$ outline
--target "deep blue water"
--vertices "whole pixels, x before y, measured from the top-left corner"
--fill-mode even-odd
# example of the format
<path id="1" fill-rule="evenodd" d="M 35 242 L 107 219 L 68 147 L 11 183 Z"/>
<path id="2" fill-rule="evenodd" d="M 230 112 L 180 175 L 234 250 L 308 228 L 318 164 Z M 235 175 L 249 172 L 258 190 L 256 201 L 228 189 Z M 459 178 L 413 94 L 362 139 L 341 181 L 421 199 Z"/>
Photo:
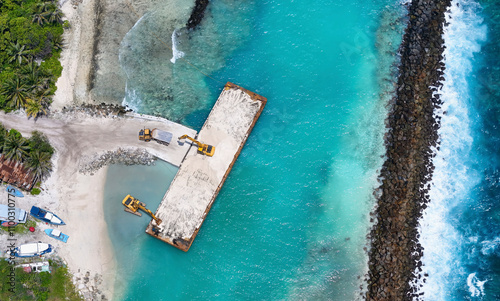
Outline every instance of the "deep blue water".
<path id="1" fill-rule="evenodd" d="M 122 45 L 140 45 L 140 51 L 120 51 L 124 69 L 139 56 L 153 73 L 144 72 L 128 84 L 129 100 L 142 112 L 160 114 L 199 130 L 226 81 L 231 81 L 268 98 L 266 107 L 189 252 L 184 253 L 143 233 L 148 218 L 125 217 L 121 207 L 105 203 L 106 218 L 120 268 L 116 300 L 265 299 L 284 299 L 353 300 L 360 295 L 363 276 L 367 268 L 366 237 L 370 224 L 368 215 L 375 203 L 372 193 L 382 164 L 384 121 L 396 76 L 397 51 L 405 22 L 405 6 L 399 1 L 238 1 L 211 1 L 204 21 L 197 32 L 187 33 L 160 15 L 168 13 L 163 8 L 150 12 L 128 34 Z M 447 41 L 447 84 L 443 87 L 442 98 L 445 102 L 442 113 L 441 146 L 435 159 L 436 169 L 430 205 L 422 222 L 422 243 L 426 249 L 424 259 L 429 278 L 422 289 L 429 300 L 498 299 L 500 267 L 499 203 L 498 104 L 500 70 L 497 64 L 500 29 L 497 24 L 499 6 L 495 1 L 478 3 L 461 0 L 450 22 Z M 121 200 L 128 192 L 136 195 L 155 209 L 176 169 L 161 163 L 154 167 L 110 167 L 105 200 Z M 168 41 L 176 28 L 176 53 L 215 79 L 208 78 L 181 59 L 171 63 L 172 51 L 159 52 L 161 44 L 151 42 L 148 32 L 152 28 Z M 171 94 L 168 99 L 151 97 L 157 89 L 159 73 Z M 144 61 L 149 53 L 153 59 Z"/>
<path id="2" fill-rule="evenodd" d="M 448 20 L 449 24 L 445 30 L 446 56 L 445 83 L 440 95 L 444 102 L 442 111 L 437 114 L 442 117 L 442 126 L 440 130 L 441 145 L 434 162 L 436 166 L 431 191 L 431 201 L 423 219 L 421 231 L 424 250 L 423 273 L 429 273 L 429 279 L 421 288 L 428 300 L 499 300 L 500 253 L 499 156 L 498 150 L 500 134 L 497 128 L 499 124 L 498 85 L 494 79 L 499 77 L 499 65 L 497 61 L 499 34 L 498 20 L 499 6 L 495 1 L 475 2 L 477 1 L 453 1 Z"/>

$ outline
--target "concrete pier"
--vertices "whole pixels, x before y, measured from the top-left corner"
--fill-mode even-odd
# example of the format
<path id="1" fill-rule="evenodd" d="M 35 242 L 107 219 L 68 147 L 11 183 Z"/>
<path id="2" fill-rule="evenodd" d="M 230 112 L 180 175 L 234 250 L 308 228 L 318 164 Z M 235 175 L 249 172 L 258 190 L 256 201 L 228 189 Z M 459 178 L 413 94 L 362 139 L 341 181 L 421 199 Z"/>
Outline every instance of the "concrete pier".
<path id="1" fill-rule="evenodd" d="M 186 155 L 191 148 L 189 144 L 180 145 L 173 139 L 170 145 L 166 146 L 158 143 L 153 140 L 149 142 L 139 141 L 138 139 L 138 135 L 140 128 L 134 128 L 135 132 L 128 132 L 131 141 L 128 143 L 131 145 L 136 145 L 147 150 L 151 154 L 179 168 Z M 160 117 L 158 117 L 133 113 L 128 113 L 127 116 L 134 120 L 142 122 L 142 128 L 147 128 L 152 129 L 156 128 L 160 130 L 172 133 L 174 138 L 187 134 L 194 138 L 197 133 L 195 130 Z"/>
<path id="2" fill-rule="evenodd" d="M 146 230 L 147 233 L 184 251 L 188 251 L 221 188 L 264 107 L 267 100 L 263 97 L 231 83 L 227 83 L 224 88 L 196 139 L 201 142 L 215 147 L 215 152 L 212 158 L 198 153 L 195 146 L 191 147 L 155 214 L 163 222 L 158 226 L 152 219 Z"/>

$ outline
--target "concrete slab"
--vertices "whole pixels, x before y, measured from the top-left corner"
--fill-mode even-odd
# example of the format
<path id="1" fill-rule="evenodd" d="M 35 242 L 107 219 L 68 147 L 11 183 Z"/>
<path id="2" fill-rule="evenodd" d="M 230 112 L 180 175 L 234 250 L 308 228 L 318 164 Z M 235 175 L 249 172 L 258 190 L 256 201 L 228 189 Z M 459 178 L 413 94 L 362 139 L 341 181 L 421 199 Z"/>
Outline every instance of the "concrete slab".
<path id="1" fill-rule="evenodd" d="M 167 146 L 158 143 L 153 140 L 149 142 L 139 141 L 138 136 L 139 131 L 141 128 L 137 128 L 137 132 L 135 136 L 136 141 L 135 143 L 146 149 L 152 154 L 161 159 L 177 167 L 179 167 L 190 149 L 190 144 L 181 145 L 177 143 L 177 138 L 185 134 L 195 137 L 197 133 L 195 130 L 163 118 L 133 113 L 128 113 L 127 116 L 132 118 L 136 121 L 143 120 L 142 124 L 143 124 L 142 128 L 149 128 L 152 130 L 156 128 L 163 131 L 170 132 L 173 134 L 172 142 Z"/>
<path id="2" fill-rule="evenodd" d="M 121 148 L 134 148 L 145 149 L 153 155 L 178 167 L 190 149 L 190 145 L 179 146 L 175 141 L 168 146 L 157 143 L 153 141 L 149 142 L 140 141 L 137 136 L 142 128 L 156 128 L 173 133 L 173 138 L 186 134 L 195 136 L 197 131 L 166 119 L 152 116 L 128 113 L 125 118 L 111 118 L 91 117 L 84 114 L 80 116 L 74 114 L 66 116 L 62 119 L 40 118 L 34 123 L 32 119 L 28 121 L 24 113 L 12 114 L 6 114 L 0 111 L 0 121 L 6 128 L 14 128 L 21 132 L 25 137 L 29 137 L 32 131 L 37 130 L 43 132 L 49 139 L 51 144 L 55 146 L 59 151 L 66 151 L 71 153 L 71 159 L 79 161 L 93 158 L 96 154 L 100 155 L 104 152 Z"/>
<path id="3" fill-rule="evenodd" d="M 191 148 L 158 208 L 154 214 L 163 221 L 159 226 L 152 220 L 146 229 L 147 233 L 184 251 L 189 249 L 216 197 L 238 156 L 263 109 L 267 99 L 231 83 L 227 83 L 198 135 L 197 140 L 215 147 L 215 152 L 213 158 L 198 153 L 195 147 Z"/>

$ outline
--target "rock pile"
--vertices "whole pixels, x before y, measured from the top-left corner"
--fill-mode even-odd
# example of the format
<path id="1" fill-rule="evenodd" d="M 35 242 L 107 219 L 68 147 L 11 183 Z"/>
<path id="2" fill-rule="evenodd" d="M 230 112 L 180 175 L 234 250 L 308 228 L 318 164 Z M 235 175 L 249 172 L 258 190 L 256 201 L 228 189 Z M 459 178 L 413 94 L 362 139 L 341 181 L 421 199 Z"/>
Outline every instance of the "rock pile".
<path id="1" fill-rule="evenodd" d="M 133 111 L 123 106 L 110 104 L 102 103 L 98 105 L 88 104 L 83 104 L 79 106 L 69 107 L 64 107 L 61 111 L 62 114 L 72 113 L 73 114 L 78 114 L 78 113 L 93 117 L 114 117 L 123 116 L 125 113 Z"/>
<path id="2" fill-rule="evenodd" d="M 109 300 L 103 292 L 101 287 L 102 285 L 102 276 L 96 273 L 93 278 L 88 270 L 84 275 L 79 272 L 73 275 L 73 283 L 80 293 L 81 297 L 85 300 L 100 301 L 104 301 Z"/>
<path id="3" fill-rule="evenodd" d="M 378 189 L 377 207 L 373 213 L 376 220 L 370 234 L 372 240 L 369 256 L 368 288 L 365 296 L 367 300 L 419 300 L 423 293 L 419 293 L 410 283 L 420 276 L 422 248 L 418 241 L 418 222 L 429 200 L 428 192 L 434 168 L 432 164 L 433 148 L 437 148 L 438 140 L 437 130 L 440 126 L 440 118 L 433 113 L 442 103 L 436 93 L 438 87 L 442 85 L 444 65 L 442 56 L 444 42 L 442 36 L 446 10 L 450 4 L 451 0 L 413 0 L 409 8 L 409 22 L 400 48 L 401 58 L 397 90 L 388 119 L 388 131 L 385 138 L 386 148 L 386 160 L 381 171 L 381 185 Z"/>
<path id="4" fill-rule="evenodd" d="M 120 148 L 115 151 L 108 151 L 102 154 L 97 154 L 97 153 L 90 157 L 84 158 L 80 161 L 79 168 L 79 172 L 83 174 L 88 174 L 92 175 L 101 168 L 110 164 L 138 165 L 150 165 L 155 163 L 156 157 L 147 152 L 145 149 L 124 149 Z"/>
<path id="5" fill-rule="evenodd" d="M 193 9 L 189 19 L 187 22 L 186 27 L 190 30 L 195 29 L 201 22 L 204 16 L 205 11 L 207 6 L 208 6 L 209 2 L 208 0 L 196 0 L 195 5 Z"/>

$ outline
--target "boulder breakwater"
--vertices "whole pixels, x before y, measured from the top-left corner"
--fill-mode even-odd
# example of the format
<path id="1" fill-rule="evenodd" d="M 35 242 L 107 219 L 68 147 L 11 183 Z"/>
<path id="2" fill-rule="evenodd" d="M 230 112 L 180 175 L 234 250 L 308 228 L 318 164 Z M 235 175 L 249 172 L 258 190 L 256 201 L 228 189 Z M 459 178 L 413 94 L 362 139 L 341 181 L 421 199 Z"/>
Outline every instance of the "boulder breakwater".
<path id="1" fill-rule="evenodd" d="M 186 26 L 189 30 L 193 30 L 200 24 L 203 19 L 205 12 L 206 9 L 210 1 L 206 0 L 195 0 L 195 5 L 193 9 L 189 19 L 186 24 Z"/>
<path id="2" fill-rule="evenodd" d="M 429 200 L 428 192 L 434 167 L 431 160 L 435 149 L 439 149 L 438 135 L 437 131 L 440 126 L 440 117 L 434 113 L 442 104 L 437 91 L 442 84 L 444 67 L 443 58 L 444 43 L 442 35 L 445 22 L 445 13 L 452 0 L 413 0 L 409 6 L 408 13 L 408 23 L 400 49 L 401 59 L 396 93 L 392 101 L 387 123 L 388 129 L 385 137 L 386 151 L 386 160 L 382 168 L 380 176 L 381 185 L 376 192 L 377 198 L 377 205 L 373 213 L 375 220 L 371 233 L 371 247 L 369 251 L 369 267 L 367 283 L 366 300 L 419 300 L 422 293 L 418 293 L 414 285 L 422 264 L 420 259 L 424 251 L 419 243 L 418 225 L 419 220 Z"/>

